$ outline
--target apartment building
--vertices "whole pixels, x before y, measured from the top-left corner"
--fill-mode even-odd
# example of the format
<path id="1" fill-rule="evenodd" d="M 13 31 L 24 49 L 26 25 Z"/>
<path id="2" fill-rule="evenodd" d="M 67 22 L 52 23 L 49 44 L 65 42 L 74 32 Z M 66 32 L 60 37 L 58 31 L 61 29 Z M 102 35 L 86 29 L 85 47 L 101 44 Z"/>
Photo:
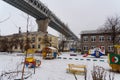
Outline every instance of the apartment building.
<path id="1" fill-rule="evenodd" d="M 47 34 L 47 37 L 44 35 L 46 35 L 46 33 L 40 32 L 41 31 L 37 32 L 29 32 L 28 35 L 29 43 L 30 47 L 39 51 L 40 51 L 47 45 L 57 48 L 58 48 L 58 37 L 55 36 L 50 34 Z M 0 39 L 0 45 L 3 45 L 0 50 L 3 51 L 5 50 L 1 49 L 5 47 L 3 46 L 6 45 L 7 49 L 9 47 L 11 47 L 12 51 L 19 52 L 21 52 L 22 49 L 20 48 L 23 48 L 23 52 L 24 51 L 26 43 L 26 39 L 27 33 L 25 32 L 23 33 L 18 33 L 10 35 L 5 36 L 1 36 Z M 49 44 L 45 44 L 45 37 L 47 38 L 48 42 L 47 43 Z M 7 40 L 6 42 L 4 41 Z M 3 42 L 4 44 L 2 44 Z"/>
<path id="2" fill-rule="evenodd" d="M 113 48 L 112 37 L 110 33 L 108 32 L 104 32 L 96 30 L 93 30 L 89 31 L 82 31 L 81 34 L 81 47 L 80 45 L 81 49 L 81 50 L 83 53 L 88 52 L 89 49 L 92 49 L 96 47 L 100 47 L 100 46 L 105 49 L 106 53 L 113 52 L 114 49 Z M 118 39 L 120 39 L 120 35 L 120 33 L 118 34 L 117 35 L 117 39 Z M 120 42 L 120 40 L 119 40 L 119 44 Z"/>

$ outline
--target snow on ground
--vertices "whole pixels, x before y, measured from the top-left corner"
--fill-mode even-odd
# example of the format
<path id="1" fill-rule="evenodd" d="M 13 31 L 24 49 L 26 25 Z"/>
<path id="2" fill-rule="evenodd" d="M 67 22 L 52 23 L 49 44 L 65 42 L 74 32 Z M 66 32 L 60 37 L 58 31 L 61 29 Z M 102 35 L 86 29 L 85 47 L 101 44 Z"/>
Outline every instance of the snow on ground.
<path id="1" fill-rule="evenodd" d="M 83 56 L 79 54 L 76 56 L 70 56 L 70 54 L 68 53 L 62 53 L 62 55 L 58 56 L 58 58 L 57 59 L 49 60 L 43 60 L 42 57 L 38 56 L 35 56 L 36 58 L 41 60 L 41 62 L 42 62 L 40 67 L 36 68 L 35 73 L 34 75 L 34 69 L 30 69 L 26 68 L 25 71 L 26 72 L 31 72 L 32 74 L 33 75 L 28 78 L 24 80 L 75 80 L 75 79 L 74 75 L 66 72 L 66 68 L 68 67 L 68 64 L 77 64 L 86 65 L 87 67 L 87 72 L 88 70 L 87 76 L 87 80 L 92 80 L 91 74 L 92 68 L 93 70 L 93 65 L 98 65 L 103 67 L 108 71 L 110 68 L 109 64 L 107 62 L 107 56 L 104 56 L 100 58 L 95 58 L 91 56 L 85 57 L 81 57 Z M 0 57 L 0 74 L 4 73 L 2 72 L 7 72 L 19 70 L 22 70 L 22 66 L 24 66 L 20 63 L 24 60 L 24 56 L 16 56 L 16 53 L 12 54 L 1 54 Z M 84 75 L 76 75 L 76 76 L 78 79 L 79 80 L 84 80 Z M 115 79 L 113 80 L 120 80 L 120 74 L 115 74 Z M 2 79 L 5 80 L 11 80 L 7 78 L 6 78 Z M 19 76 L 13 78 L 20 78 L 20 74 Z M 14 79 L 10 79 L 12 80 L 14 80 Z M 108 78 L 107 80 L 109 80 Z M 108 74 L 107 75 L 108 77 Z"/>

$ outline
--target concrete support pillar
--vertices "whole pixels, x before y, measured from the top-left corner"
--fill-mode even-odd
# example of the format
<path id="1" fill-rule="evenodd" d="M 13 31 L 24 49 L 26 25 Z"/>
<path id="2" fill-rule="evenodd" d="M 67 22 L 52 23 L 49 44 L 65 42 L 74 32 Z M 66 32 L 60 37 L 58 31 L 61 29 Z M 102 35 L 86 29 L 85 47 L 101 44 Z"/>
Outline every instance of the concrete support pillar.
<path id="1" fill-rule="evenodd" d="M 47 32 L 48 25 L 50 21 L 50 19 L 46 18 L 48 19 L 46 19 L 42 20 L 44 19 L 40 20 L 36 20 L 36 22 L 38 25 L 38 33 L 39 31 L 46 32 Z"/>

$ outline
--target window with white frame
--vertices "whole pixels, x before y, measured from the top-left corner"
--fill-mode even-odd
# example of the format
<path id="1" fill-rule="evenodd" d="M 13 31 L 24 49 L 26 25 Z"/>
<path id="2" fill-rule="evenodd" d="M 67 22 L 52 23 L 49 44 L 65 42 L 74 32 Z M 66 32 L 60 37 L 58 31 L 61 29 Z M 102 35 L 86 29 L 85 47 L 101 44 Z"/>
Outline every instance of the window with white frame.
<path id="1" fill-rule="evenodd" d="M 91 41 L 94 42 L 96 41 L 96 36 L 91 36 Z"/>
<path id="2" fill-rule="evenodd" d="M 91 46 L 91 49 L 94 49 L 95 47 L 96 46 Z"/>
<path id="3" fill-rule="evenodd" d="M 84 51 L 88 51 L 88 46 L 84 46 Z"/>
<path id="4" fill-rule="evenodd" d="M 84 36 L 83 39 L 84 42 L 87 42 L 88 40 L 88 36 Z"/>
<path id="5" fill-rule="evenodd" d="M 35 37 L 32 37 L 32 42 L 35 42 Z"/>
<path id="6" fill-rule="evenodd" d="M 108 41 L 112 41 L 112 36 L 108 36 Z"/>
<path id="7" fill-rule="evenodd" d="M 108 46 L 108 51 L 113 51 L 113 46 L 111 45 Z"/>
<path id="8" fill-rule="evenodd" d="M 104 42 L 104 36 L 99 36 L 99 40 L 100 42 Z"/>

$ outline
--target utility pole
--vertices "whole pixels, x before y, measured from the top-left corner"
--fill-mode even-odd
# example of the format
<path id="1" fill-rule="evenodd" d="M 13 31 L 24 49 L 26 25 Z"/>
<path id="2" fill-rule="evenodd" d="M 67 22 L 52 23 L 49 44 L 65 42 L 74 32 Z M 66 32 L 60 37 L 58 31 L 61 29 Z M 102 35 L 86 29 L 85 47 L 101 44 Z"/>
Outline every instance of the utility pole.
<path id="1" fill-rule="evenodd" d="M 27 20 L 27 24 L 26 28 L 27 26 L 26 38 L 26 42 L 25 49 L 26 53 L 25 54 L 24 63 L 22 71 L 22 75 L 21 80 L 24 80 L 24 76 L 23 78 L 24 74 L 25 67 L 25 63 L 27 56 L 27 51 L 29 48 L 29 43 L 28 36 L 28 32 L 29 20 L 29 16 L 28 14 Z"/>

